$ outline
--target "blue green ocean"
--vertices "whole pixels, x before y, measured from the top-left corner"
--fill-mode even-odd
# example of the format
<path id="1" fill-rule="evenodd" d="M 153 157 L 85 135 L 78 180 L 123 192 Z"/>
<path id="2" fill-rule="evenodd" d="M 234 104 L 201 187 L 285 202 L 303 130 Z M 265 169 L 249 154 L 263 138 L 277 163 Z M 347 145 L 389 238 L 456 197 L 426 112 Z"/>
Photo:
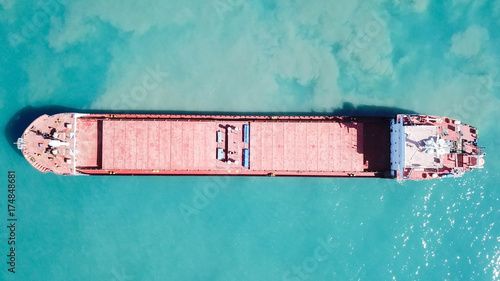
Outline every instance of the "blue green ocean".
<path id="1" fill-rule="evenodd" d="M 0 280 L 94 280 L 117 281 L 179 280 L 285 280 L 500 280 L 500 156 L 500 67 L 500 0 L 458 0 L 440 1 L 418 0 L 365 1 L 323 0 L 163 0 L 132 1 L 64 0 L 0 0 L 0 131 L 4 134 L 0 141 Z M 86 112 L 99 110 L 117 112 L 210 112 L 280 114 L 328 114 L 337 113 L 373 115 L 404 112 L 451 116 L 479 128 L 479 144 L 486 147 L 486 166 L 456 179 L 399 182 L 385 179 L 280 178 L 255 177 L 74 177 L 40 173 L 31 167 L 12 143 L 38 114 L 68 111 Z M 9 212 L 8 171 L 15 171 L 16 180 L 14 217 Z"/>

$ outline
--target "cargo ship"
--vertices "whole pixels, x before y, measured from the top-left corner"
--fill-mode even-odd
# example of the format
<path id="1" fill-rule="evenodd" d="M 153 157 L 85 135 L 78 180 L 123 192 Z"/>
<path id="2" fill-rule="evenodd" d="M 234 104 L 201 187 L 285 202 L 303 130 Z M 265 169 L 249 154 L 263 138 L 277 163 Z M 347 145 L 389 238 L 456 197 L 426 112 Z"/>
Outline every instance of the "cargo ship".
<path id="1" fill-rule="evenodd" d="M 414 180 L 459 177 L 468 171 L 483 167 L 485 154 L 477 144 L 478 132 L 476 128 L 451 118 L 412 114 L 401 114 L 390 117 L 297 116 L 194 115 L 152 114 L 96 114 L 62 113 L 41 116 L 30 124 L 16 143 L 24 156 L 33 167 L 44 173 L 50 172 L 62 175 L 215 175 L 349 177 L 410 179 Z"/>

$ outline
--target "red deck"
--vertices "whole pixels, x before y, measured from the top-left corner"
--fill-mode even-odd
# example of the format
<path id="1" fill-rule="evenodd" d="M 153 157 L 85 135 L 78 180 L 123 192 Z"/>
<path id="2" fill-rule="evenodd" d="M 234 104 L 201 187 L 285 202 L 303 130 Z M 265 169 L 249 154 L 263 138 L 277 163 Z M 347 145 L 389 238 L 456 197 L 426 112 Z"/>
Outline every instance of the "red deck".
<path id="1" fill-rule="evenodd" d="M 237 121 L 199 120 L 195 121 L 177 120 L 116 120 L 111 119 L 103 121 L 102 140 L 102 170 L 182 170 L 189 171 L 238 170 L 242 172 L 246 170 L 259 171 L 363 171 L 362 138 L 357 135 L 362 133 L 363 124 L 353 123 L 311 122 L 297 121 L 276 122 L 256 121 L 245 122 Z M 250 169 L 244 168 L 241 161 L 230 164 L 216 159 L 217 146 L 216 135 L 217 131 L 224 131 L 228 126 L 239 128 L 238 132 L 225 133 L 228 150 L 236 152 L 233 158 L 240 159 L 244 148 L 250 148 Z M 242 142 L 242 124 L 250 124 L 250 144 Z"/>
<path id="2" fill-rule="evenodd" d="M 208 121 L 191 122 L 187 121 L 140 121 L 132 120 L 126 121 L 108 120 L 103 122 L 103 169 L 116 170 L 124 169 L 131 170 L 211 170 L 216 169 L 216 161 L 215 157 L 216 149 L 215 135 L 217 123 Z"/>
<path id="3" fill-rule="evenodd" d="M 268 121 L 251 122 L 250 129 L 250 166 L 252 170 L 265 171 L 348 171 L 355 172 L 364 170 L 362 135 L 363 124 L 357 123 L 312 122 L 296 121 L 276 122 Z"/>
<path id="4" fill-rule="evenodd" d="M 336 117 L 281 116 L 277 117 L 257 116 L 229 116 L 119 115 L 88 115 L 79 120 L 78 147 L 86 152 L 77 154 L 77 171 L 86 174 L 190 174 L 194 175 L 215 174 L 264 175 L 343 176 L 361 176 L 370 177 L 381 176 L 391 168 L 387 159 L 389 155 L 389 143 L 385 133 L 389 128 L 387 120 L 364 122 Z M 244 137 L 244 126 L 249 126 L 248 143 Z M 247 148 L 249 153 L 248 163 L 245 168 L 244 152 Z M 382 157 L 377 159 L 382 152 Z"/>
<path id="5" fill-rule="evenodd" d="M 100 150 L 98 136 L 99 138 L 98 129 L 98 122 L 95 120 L 83 119 L 79 118 L 77 121 L 77 135 L 76 133 L 77 140 L 76 144 L 77 158 L 77 163 L 78 167 L 95 168 L 99 167 Z"/>

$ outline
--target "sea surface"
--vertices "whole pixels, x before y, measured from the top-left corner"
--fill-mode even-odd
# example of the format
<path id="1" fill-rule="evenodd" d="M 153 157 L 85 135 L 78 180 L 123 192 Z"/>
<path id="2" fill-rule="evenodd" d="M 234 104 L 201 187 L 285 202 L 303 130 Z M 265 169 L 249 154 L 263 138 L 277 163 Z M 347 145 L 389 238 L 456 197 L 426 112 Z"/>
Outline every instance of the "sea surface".
<path id="1" fill-rule="evenodd" d="M 500 280 L 500 156 L 500 73 L 500 1 L 470 0 L 431 1 L 425 0 L 362 1 L 312 0 L 211 0 L 207 1 L 57 0 L 29 1 L 0 0 L 0 129 L 4 137 L 0 137 L 0 280 L 94 280 L 117 281 L 177 280 L 277 280 Z M 399 111 L 451 116 L 480 128 L 479 144 L 486 147 L 486 167 L 456 179 L 399 182 L 395 180 L 369 179 L 218 177 L 66 177 L 36 172 L 12 144 L 37 114 L 65 111 L 85 112 L 98 110 L 128 112 L 214 112 L 280 114 L 321 114 L 344 113 L 382 115 Z M 15 264 L 8 264 L 11 252 L 8 205 L 8 171 L 15 171 Z"/>

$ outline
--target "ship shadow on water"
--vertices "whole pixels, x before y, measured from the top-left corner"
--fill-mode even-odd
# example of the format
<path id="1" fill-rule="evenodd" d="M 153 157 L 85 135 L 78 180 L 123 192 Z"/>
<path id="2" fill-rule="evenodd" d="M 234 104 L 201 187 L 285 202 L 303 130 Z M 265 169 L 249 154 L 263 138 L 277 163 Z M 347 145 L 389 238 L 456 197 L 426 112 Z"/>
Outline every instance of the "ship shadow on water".
<path id="1" fill-rule="evenodd" d="M 21 151 L 17 149 L 15 143 L 29 125 L 38 117 L 45 114 L 50 115 L 67 112 L 88 113 L 134 114 L 191 114 L 214 115 L 260 115 L 264 116 L 271 115 L 287 115 L 310 116 L 321 116 L 325 115 L 336 116 L 365 117 L 392 117 L 398 114 L 413 114 L 417 113 L 410 110 L 394 107 L 385 107 L 365 105 L 354 106 L 352 103 L 344 103 L 342 107 L 329 112 L 325 111 L 321 112 L 317 111 L 301 112 L 246 112 L 224 111 L 179 111 L 169 110 L 165 111 L 153 110 L 101 110 L 79 109 L 61 106 L 47 106 L 39 107 L 27 106 L 18 111 L 7 123 L 4 134 L 11 147 L 21 155 Z"/>
<path id="2" fill-rule="evenodd" d="M 376 106 L 366 105 L 362 105 L 356 106 L 351 103 L 344 102 L 341 108 L 333 110 L 333 112 L 328 115 L 340 116 L 373 117 L 393 117 L 399 114 L 417 114 L 417 112 L 411 110 L 395 107 Z"/>

